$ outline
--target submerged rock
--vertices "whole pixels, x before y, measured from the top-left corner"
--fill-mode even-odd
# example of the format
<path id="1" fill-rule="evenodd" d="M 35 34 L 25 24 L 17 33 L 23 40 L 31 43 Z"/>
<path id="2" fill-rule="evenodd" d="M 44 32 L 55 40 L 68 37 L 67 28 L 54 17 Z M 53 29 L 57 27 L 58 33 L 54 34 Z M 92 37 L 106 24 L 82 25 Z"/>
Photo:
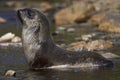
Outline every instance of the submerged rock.
<path id="1" fill-rule="evenodd" d="M 0 49 L 4 49 L 13 50 L 21 50 L 22 48 L 22 43 L 14 43 L 8 42 L 6 43 L 0 43 Z"/>
<path id="2" fill-rule="evenodd" d="M 10 76 L 8 77 L 15 76 L 16 72 L 17 71 L 12 70 L 8 70 L 5 74 L 5 76 Z"/>
<path id="3" fill-rule="evenodd" d="M 70 24 L 71 23 L 72 24 L 73 23 L 86 21 L 86 19 L 88 19 L 92 14 L 95 10 L 93 5 L 91 4 L 90 4 L 83 2 L 79 2 L 77 3 L 76 3 L 72 5 L 69 7 L 63 9 L 56 13 L 54 17 L 55 17 L 55 21 L 57 25 Z"/>
<path id="4" fill-rule="evenodd" d="M 100 54 L 104 57 L 108 59 L 118 59 L 119 58 L 120 60 L 120 56 L 110 52 L 99 52 L 99 54 Z"/>

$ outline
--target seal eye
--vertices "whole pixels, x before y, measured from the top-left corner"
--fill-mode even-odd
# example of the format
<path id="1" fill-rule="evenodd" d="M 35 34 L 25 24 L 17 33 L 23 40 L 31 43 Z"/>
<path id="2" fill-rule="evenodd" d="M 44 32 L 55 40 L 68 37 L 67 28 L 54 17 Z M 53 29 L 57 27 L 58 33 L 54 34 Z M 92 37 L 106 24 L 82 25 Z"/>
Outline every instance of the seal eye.
<path id="1" fill-rule="evenodd" d="M 29 10 L 27 11 L 28 17 L 29 19 L 33 19 L 35 14 L 33 11 Z"/>

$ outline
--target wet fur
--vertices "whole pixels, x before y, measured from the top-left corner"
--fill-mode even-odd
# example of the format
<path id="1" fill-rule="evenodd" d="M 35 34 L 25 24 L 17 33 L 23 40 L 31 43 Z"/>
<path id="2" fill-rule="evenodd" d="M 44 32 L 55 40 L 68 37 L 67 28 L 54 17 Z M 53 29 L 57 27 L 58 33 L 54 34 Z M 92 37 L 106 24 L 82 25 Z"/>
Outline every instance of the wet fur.
<path id="1" fill-rule="evenodd" d="M 29 9 L 25 8 L 27 9 L 18 10 L 18 14 L 19 18 L 21 21 L 23 25 L 23 33 L 22 31 L 23 45 L 24 51 L 28 61 L 29 65 L 31 69 L 35 69 L 44 68 L 57 65 L 61 65 L 65 64 L 74 65 L 84 63 L 91 63 L 96 64 L 100 66 L 113 66 L 113 63 L 110 61 L 104 58 L 100 55 L 98 53 L 85 51 L 77 52 L 72 51 L 68 51 L 64 49 L 57 47 L 53 41 L 51 36 L 50 33 L 50 26 L 48 20 L 44 14 L 34 9 Z M 28 14 L 22 14 L 25 12 L 29 12 L 30 14 L 30 11 L 36 13 L 34 14 L 38 17 L 35 19 L 33 18 L 33 22 L 29 22 L 31 21 L 28 17 L 27 19 Z"/>

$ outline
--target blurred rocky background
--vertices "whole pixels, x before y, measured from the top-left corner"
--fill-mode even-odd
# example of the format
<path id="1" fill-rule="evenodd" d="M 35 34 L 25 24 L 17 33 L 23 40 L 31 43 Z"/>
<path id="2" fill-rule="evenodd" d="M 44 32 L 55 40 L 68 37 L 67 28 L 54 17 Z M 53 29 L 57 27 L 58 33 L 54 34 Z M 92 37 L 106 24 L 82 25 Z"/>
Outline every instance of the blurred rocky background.
<path id="1" fill-rule="evenodd" d="M 55 43 L 59 46 L 65 48 L 69 50 L 82 51 L 80 50 L 97 51 L 95 50 L 100 51 L 109 50 L 114 52 L 119 53 L 120 41 L 120 0 L 33 0 L 24 0 L 26 1 L 20 0 L 1 0 L 0 3 L 0 47 L 2 48 L 6 48 L 16 47 L 17 44 L 17 48 L 18 48 L 22 47 L 21 40 L 21 34 L 22 28 L 16 14 L 16 10 L 23 8 L 34 8 L 38 10 L 43 12 L 48 18 L 51 24 L 51 34 L 53 35 Z"/>

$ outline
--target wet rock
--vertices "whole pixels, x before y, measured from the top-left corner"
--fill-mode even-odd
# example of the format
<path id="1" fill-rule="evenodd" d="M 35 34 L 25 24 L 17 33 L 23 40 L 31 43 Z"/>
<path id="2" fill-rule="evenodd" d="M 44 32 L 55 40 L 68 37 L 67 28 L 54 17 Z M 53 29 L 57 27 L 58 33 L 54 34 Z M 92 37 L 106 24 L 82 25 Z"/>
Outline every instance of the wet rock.
<path id="1" fill-rule="evenodd" d="M 96 23 L 98 25 L 98 29 L 102 31 L 113 32 L 119 32 L 120 34 L 120 22 L 119 24 L 120 20 L 120 14 L 114 13 L 99 13 L 95 15 L 89 20 L 89 22 L 94 23 Z"/>
<path id="2" fill-rule="evenodd" d="M 8 77 L 15 76 L 16 72 L 17 71 L 12 70 L 8 70 L 5 74 L 5 76 L 10 76 Z"/>
<path id="3" fill-rule="evenodd" d="M 85 49 L 86 43 L 87 42 L 81 41 L 79 42 L 75 42 L 71 43 L 67 49 L 67 50 L 76 51 L 81 51 Z"/>
<path id="4" fill-rule="evenodd" d="M 88 21 L 89 23 L 93 23 L 97 25 L 99 25 L 102 21 L 106 19 L 105 17 L 108 16 L 106 14 L 102 12 L 103 13 L 99 13 L 92 16 Z"/>
<path id="5" fill-rule="evenodd" d="M 81 37 L 77 37 L 73 39 L 76 41 L 81 41 L 83 39 Z"/>
<path id="6" fill-rule="evenodd" d="M 10 41 L 13 42 L 21 42 L 21 38 L 17 36 L 15 37 Z"/>
<path id="7" fill-rule="evenodd" d="M 22 43 L 15 43 L 7 42 L 5 43 L 0 43 L 0 49 L 15 50 L 21 50 L 22 48 Z"/>
<path id="8" fill-rule="evenodd" d="M 23 1 L 11 1 L 13 2 L 9 1 L 9 5 L 11 3 L 14 7 L 15 10 L 22 9 L 20 8 L 25 8 L 27 6 L 28 7 L 32 7 L 30 5 L 30 1 L 29 4 Z M 8 3 L 7 2 L 7 4 L 8 4 Z"/>
<path id="9" fill-rule="evenodd" d="M 0 42 L 12 41 L 10 40 L 13 39 L 15 36 L 16 35 L 10 32 L 8 33 L 7 33 L 0 37 Z"/>
<path id="10" fill-rule="evenodd" d="M 120 60 L 120 56 L 110 52 L 99 52 L 99 54 L 108 59 L 118 59 L 119 58 Z"/>
<path id="11" fill-rule="evenodd" d="M 84 35 L 82 36 L 82 40 L 86 41 L 90 41 L 89 40 L 91 37 Z"/>
<path id="12" fill-rule="evenodd" d="M 82 40 L 87 41 L 89 41 L 93 36 L 94 38 L 95 34 L 86 34 L 88 35 L 83 35 L 81 36 Z"/>
<path id="13" fill-rule="evenodd" d="M 79 3 L 76 3 L 72 5 L 69 7 L 63 9 L 56 13 L 54 17 L 55 17 L 55 21 L 57 25 L 70 24 L 71 23 L 72 24 L 73 23 L 86 21 L 86 19 L 88 19 L 92 14 L 95 10 L 93 5 L 87 3 L 81 2 L 77 2 Z"/>
<path id="14" fill-rule="evenodd" d="M 98 28 L 99 30 L 104 31 L 111 32 L 115 32 L 120 33 L 120 24 L 118 22 L 112 21 L 110 21 L 106 22 L 108 21 L 101 23 Z"/>
<path id="15" fill-rule="evenodd" d="M 0 23 L 4 23 L 7 22 L 4 18 L 0 17 Z"/>
<path id="16" fill-rule="evenodd" d="M 27 7 L 25 6 L 34 8 L 43 12 L 49 11 L 54 9 L 54 8 L 50 3 L 45 1 L 46 2 L 39 2 L 33 1 L 29 1 L 29 3 L 25 1 L 12 1 L 10 4 L 10 0 L 8 4 L 8 2 L 6 3 L 7 5 L 11 4 L 15 6 L 15 8 L 14 6 L 15 10 L 22 9 L 20 8 L 25 8 Z M 13 2 L 13 3 L 12 4 L 12 2 Z"/>
<path id="17" fill-rule="evenodd" d="M 94 2 L 95 9 L 98 11 L 105 11 L 106 13 L 106 11 L 110 12 L 119 13 L 120 11 L 120 1 L 118 0 L 98 0 Z"/>
<path id="18" fill-rule="evenodd" d="M 113 47 L 112 43 L 113 44 L 111 41 L 99 40 L 95 40 L 91 42 L 89 42 L 87 43 L 86 48 L 88 51 L 99 50 L 106 50 Z"/>
<path id="19" fill-rule="evenodd" d="M 78 51 L 85 50 L 89 51 L 98 50 L 106 50 L 113 47 L 112 42 L 103 40 L 96 40 L 92 41 L 86 43 L 85 41 L 82 41 L 71 43 L 67 49 L 70 50 Z"/>
<path id="20" fill-rule="evenodd" d="M 58 29 L 56 30 L 61 31 L 65 31 L 66 29 L 66 28 L 61 26 L 56 28 Z"/>
<path id="21" fill-rule="evenodd" d="M 75 32 L 75 28 L 68 28 L 67 31 L 68 33 L 72 33 Z"/>
<path id="22" fill-rule="evenodd" d="M 63 31 L 56 30 L 56 31 L 51 34 L 54 36 L 58 35 L 63 34 Z"/>
<path id="23" fill-rule="evenodd" d="M 61 44 L 57 44 L 58 47 L 65 48 L 66 46 L 67 45 L 63 43 Z"/>
<path id="24" fill-rule="evenodd" d="M 54 9 L 53 8 L 52 4 L 51 6 L 50 3 L 46 2 L 42 2 L 41 4 L 40 2 L 40 10 L 44 12 L 47 11 Z"/>
<path id="25" fill-rule="evenodd" d="M 96 33 L 93 33 L 89 34 L 83 35 L 80 37 L 75 38 L 75 40 L 79 40 L 88 41 L 97 35 Z"/>
<path id="26" fill-rule="evenodd" d="M 15 6 L 15 1 L 7 1 L 5 4 L 6 6 L 11 7 Z"/>

